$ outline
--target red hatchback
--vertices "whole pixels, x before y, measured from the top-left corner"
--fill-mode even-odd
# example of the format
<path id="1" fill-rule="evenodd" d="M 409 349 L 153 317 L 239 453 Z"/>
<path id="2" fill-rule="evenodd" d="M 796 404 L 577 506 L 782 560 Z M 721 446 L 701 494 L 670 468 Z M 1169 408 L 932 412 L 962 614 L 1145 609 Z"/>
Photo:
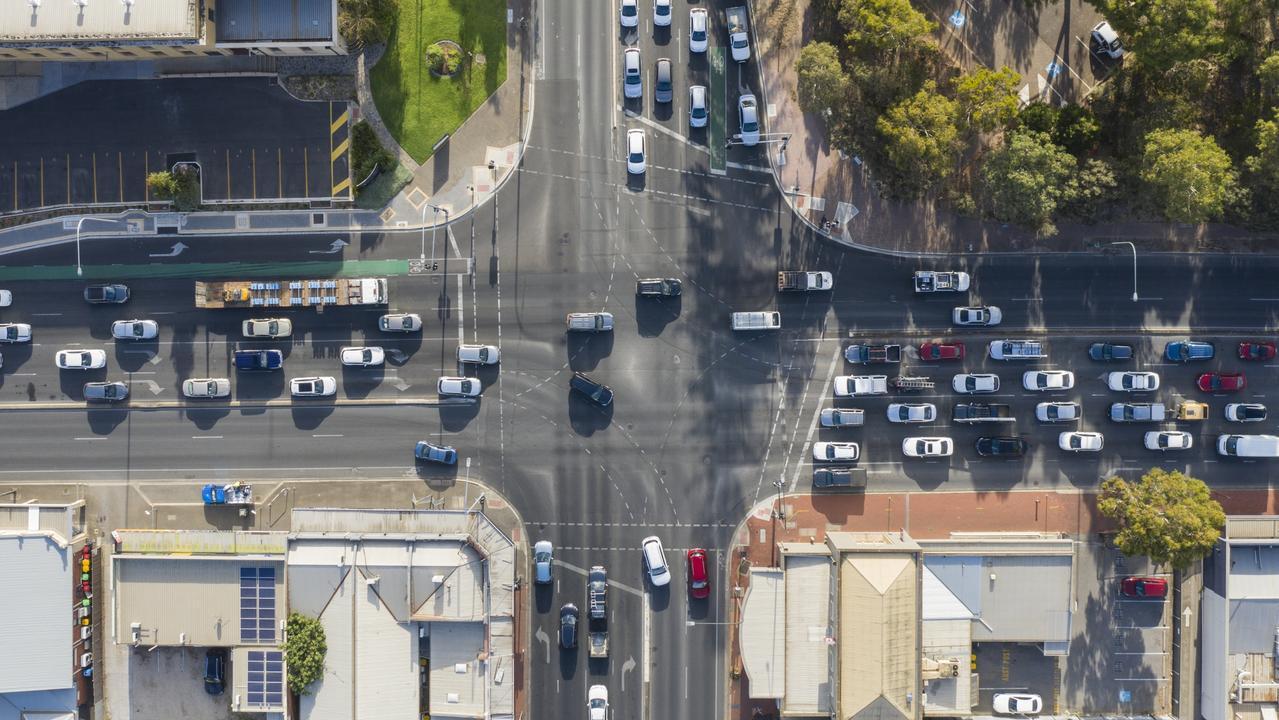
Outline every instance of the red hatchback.
<path id="1" fill-rule="evenodd" d="M 1246 388 L 1246 380 L 1243 373 L 1231 373 L 1207 372 L 1199 375 L 1197 381 L 1198 388 L 1204 392 L 1236 392 Z"/>
<path id="2" fill-rule="evenodd" d="M 710 593 L 706 550 L 698 548 L 687 550 L 688 576 L 689 590 L 692 597 L 698 599 L 703 599 L 708 597 Z"/>
<path id="3" fill-rule="evenodd" d="M 921 361 L 963 360 L 965 354 L 965 348 L 962 342 L 950 343 L 927 342 L 919 345 L 919 353 Z"/>
<path id="4" fill-rule="evenodd" d="M 1238 344 L 1238 357 L 1243 360 L 1266 361 L 1276 358 L 1276 347 L 1275 343 L 1267 341 L 1245 341 Z"/>
<path id="5" fill-rule="evenodd" d="M 1158 599 L 1166 597 L 1168 588 L 1167 582 L 1164 578 L 1142 577 L 1130 577 L 1123 579 L 1121 585 L 1121 592 L 1125 597 Z"/>

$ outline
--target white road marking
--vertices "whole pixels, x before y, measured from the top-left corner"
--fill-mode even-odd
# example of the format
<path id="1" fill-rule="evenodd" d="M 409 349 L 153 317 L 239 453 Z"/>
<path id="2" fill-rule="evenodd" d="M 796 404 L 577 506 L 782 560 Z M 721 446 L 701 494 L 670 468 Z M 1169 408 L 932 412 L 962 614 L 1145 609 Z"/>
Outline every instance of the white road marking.
<path id="1" fill-rule="evenodd" d="M 199 436 L 190 436 L 194 439 L 223 439 L 223 435 L 201 435 Z"/>
<path id="2" fill-rule="evenodd" d="M 63 313 L 32 313 L 32 317 L 58 317 L 63 315 Z"/>
<path id="3" fill-rule="evenodd" d="M 345 436 L 342 434 L 312 434 L 312 438 L 341 438 Z"/>
<path id="4" fill-rule="evenodd" d="M 74 439 L 76 440 L 91 441 L 108 440 L 108 437 L 75 437 Z"/>

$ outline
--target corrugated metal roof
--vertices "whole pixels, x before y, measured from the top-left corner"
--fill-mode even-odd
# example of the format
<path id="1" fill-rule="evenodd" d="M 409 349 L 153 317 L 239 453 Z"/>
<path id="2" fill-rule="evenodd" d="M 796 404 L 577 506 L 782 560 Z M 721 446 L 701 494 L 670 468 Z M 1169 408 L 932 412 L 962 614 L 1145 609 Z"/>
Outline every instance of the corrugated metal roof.
<path id="1" fill-rule="evenodd" d="M 72 689 L 26 693 L 0 694 L 0 720 L 78 720 L 79 714 L 76 702 L 76 691 Z"/>
<path id="2" fill-rule="evenodd" d="M 1279 628 L 1279 600 L 1272 599 L 1262 600 L 1230 600 L 1229 605 L 1229 650 L 1230 654 L 1247 653 L 1269 653 L 1274 650 L 1276 633 Z"/>
<path id="3" fill-rule="evenodd" d="M 1226 602 L 1219 594 L 1206 589 L 1202 595 L 1200 610 L 1200 644 L 1201 681 L 1200 686 L 1200 716 L 1206 720 L 1225 720 L 1230 716 L 1227 710 L 1229 690 L 1234 678 L 1228 663 L 1226 642 L 1228 634 L 1227 629 Z"/>
<path id="4" fill-rule="evenodd" d="M 514 697 L 515 675 L 517 660 L 514 655 L 514 618 L 494 618 L 490 623 L 489 629 L 490 645 L 490 659 L 487 664 L 489 677 L 489 712 L 493 718 L 514 714 Z"/>
<path id="5" fill-rule="evenodd" d="M 239 43 L 259 41 L 330 41 L 334 35 L 332 24 L 335 0 L 219 0 L 217 7 L 217 43 Z"/>
<path id="6" fill-rule="evenodd" d="M 925 620 L 922 629 L 923 637 L 922 651 L 925 657 L 939 662 L 951 659 L 956 659 L 959 670 L 957 677 L 929 680 L 925 682 L 926 702 L 925 714 L 953 714 L 966 715 L 971 713 L 971 665 L 969 658 L 971 651 L 971 620 L 961 618 Z"/>
<path id="7" fill-rule="evenodd" d="M 782 698 L 784 694 L 785 664 L 785 586 L 782 570 L 768 568 L 751 568 L 750 581 L 741 609 L 740 638 L 743 667 L 748 678 L 748 689 L 750 698 Z"/>
<path id="8" fill-rule="evenodd" d="M 1279 598 L 1279 547 L 1271 546 L 1241 545 L 1233 545 L 1230 549 L 1230 564 L 1228 582 L 1229 597 L 1233 600 L 1240 599 Z"/>
<path id="9" fill-rule="evenodd" d="M 136 39 L 180 39 L 199 40 L 198 0 L 136 0 L 129 6 L 117 0 L 87 0 L 83 6 L 68 0 L 46 0 L 34 9 L 24 0 L 4 0 L 5 11 L 0 13 L 0 42 L 75 42 Z"/>
<path id="10" fill-rule="evenodd" d="M 360 700 L 357 712 L 353 716 L 349 711 L 343 715 L 333 716 L 333 720 L 396 720 L 419 716 L 419 693 L 416 628 L 411 624 L 401 623 L 357 581 L 353 597 L 356 613 L 356 641 L 357 655 L 354 659 L 358 684 L 357 696 Z"/>
<path id="11" fill-rule="evenodd" d="M 484 648 L 484 626 L 479 623 L 429 623 L 431 660 L 429 679 L 430 689 L 429 714 L 433 717 L 445 716 L 482 717 L 485 711 L 484 702 L 485 668 L 478 658 Z"/>
<path id="12" fill-rule="evenodd" d="M 841 555 L 839 570 L 839 666 L 838 670 L 839 704 L 836 715 L 867 720 L 890 720 L 894 718 L 913 718 L 915 713 L 906 696 L 916 691 L 918 672 L 917 642 L 918 634 L 916 555 L 910 552 L 887 553 L 877 548 L 870 552 L 846 552 Z"/>
<path id="13" fill-rule="evenodd" d="M 67 550 L 46 536 L 19 536 L 15 534 L 0 534 L 0 567 L 4 568 L 5 581 L 0 584 L 0 649 L 0 694 L 73 688 L 72 666 L 71 614 L 74 561 Z"/>
<path id="14" fill-rule="evenodd" d="M 932 620 L 973 619 L 974 615 L 937 576 L 926 560 L 922 575 L 922 616 L 925 621 Z"/>
<path id="15" fill-rule="evenodd" d="M 980 618 L 973 631 L 975 641 L 1042 642 L 1063 642 L 1069 639 L 1073 557 L 1060 555 L 994 556 L 962 556 L 925 554 L 925 565 L 954 596 Z"/>
<path id="16" fill-rule="evenodd" d="M 831 648 L 826 641 L 831 632 L 829 616 L 831 589 L 831 564 L 828 556 L 790 556 L 785 559 L 785 596 L 788 600 L 785 609 L 785 674 L 783 712 L 827 715 L 830 711 Z"/>
<path id="17" fill-rule="evenodd" d="M 319 618 L 325 632 L 327 650 L 323 675 L 309 688 L 310 692 L 300 697 L 300 717 L 304 720 L 351 720 L 355 717 L 353 699 L 357 668 L 353 653 L 356 642 L 355 633 L 356 629 L 351 604 L 356 601 L 355 572 L 347 572 L 335 592 L 326 610 Z"/>

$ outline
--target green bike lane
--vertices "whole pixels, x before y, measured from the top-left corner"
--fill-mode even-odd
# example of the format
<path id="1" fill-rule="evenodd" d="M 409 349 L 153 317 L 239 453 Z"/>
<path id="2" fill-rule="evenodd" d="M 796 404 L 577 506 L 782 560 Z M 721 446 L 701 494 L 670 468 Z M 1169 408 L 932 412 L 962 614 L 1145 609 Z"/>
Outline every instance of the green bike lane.
<path id="1" fill-rule="evenodd" d="M 323 278 L 328 277 L 388 277 L 414 274 L 415 263 L 401 259 L 374 260 L 275 262 L 216 262 L 85 265 L 82 274 L 78 274 L 75 265 L 41 265 L 0 267 L 0 280 L 34 281 L 49 280 L 120 280 L 153 278 L 228 279 L 267 277 Z M 466 261 L 457 261 L 458 268 L 464 272 L 468 269 Z M 455 271 L 450 262 L 450 271 Z"/>
<path id="2" fill-rule="evenodd" d="M 721 98 L 721 112 L 710 112 L 708 145 L 710 154 L 710 169 L 712 173 L 723 174 L 727 172 L 727 118 L 732 109 L 727 92 L 725 58 L 725 48 L 716 46 L 708 49 L 708 57 L 710 69 L 710 98 Z"/>

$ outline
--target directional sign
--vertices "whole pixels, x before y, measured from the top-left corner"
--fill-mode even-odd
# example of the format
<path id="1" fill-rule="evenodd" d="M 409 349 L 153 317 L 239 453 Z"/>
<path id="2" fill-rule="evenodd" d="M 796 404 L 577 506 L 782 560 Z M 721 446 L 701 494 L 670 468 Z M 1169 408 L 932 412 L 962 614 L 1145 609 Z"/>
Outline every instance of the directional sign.
<path id="1" fill-rule="evenodd" d="M 158 257 L 175 257 L 181 254 L 183 250 L 187 249 L 187 246 L 180 241 L 173 245 L 170 251 L 165 253 L 153 253 L 149 254 L 149 257 L 157 258 Z"/>
<path id="2" fill-rule="evenodd" d="M 312 250 L 308 252 L 311 254 L 333 254 L 340 253 L 344 247 L 349 244 L 340 238 L 331 242 L 329 250 Z"/>
<path id="3" fill-rule="evenodd" d="M 966 21 L 964 13 L 960 10 L 957 10 L 949 16 L 950 23 L 956 28 L 962 28 Z"/>

